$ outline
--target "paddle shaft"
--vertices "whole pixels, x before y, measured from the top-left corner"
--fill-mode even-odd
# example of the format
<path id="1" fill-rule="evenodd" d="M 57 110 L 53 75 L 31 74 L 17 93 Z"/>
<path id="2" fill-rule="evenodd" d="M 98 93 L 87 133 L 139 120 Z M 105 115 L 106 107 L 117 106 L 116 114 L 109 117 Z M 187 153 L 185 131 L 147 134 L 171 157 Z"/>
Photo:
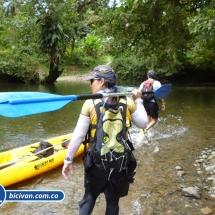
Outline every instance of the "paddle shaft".
<path id="1" fill-rule="evenodd" d="M 59 145 L 65 142 L 69 141 L 70 140 L 66 140 L 62 142 L 53 146 L 51 146 L 36 153 L 34 153 L 31 155 L 27 157 L 25 157 L 19 160 L 10 162 L 2 165 L 0 165 L 0 170 L 1 170 L 7 167 L 17 163 L 26 159 L 37 155 L 50 149 L 54 148 L 54 147 Z"/>
<path id="2" fill-rule="evenodd" d="M 61 101 L 68 100 L 75 101 L 80 100 L 95 99 L 99 99 L 109 97 L 124 96 L 129 95 L 133 95 L 133 93 L 132 92 L 128 92 L 124 93 L 117 93 L 99 94 L 93 94 L 77 95 L 59 96 L 45 97 L 33 98 L 15 99 L 10 99 L 7 101 L 4 102 L 13 105 L 19 104 L 34 103 L 46 102 Z M 148 94 L 155 93 L 152 91 L 147 91 L 149 92 L 145 92 L 142 94 Z"/>

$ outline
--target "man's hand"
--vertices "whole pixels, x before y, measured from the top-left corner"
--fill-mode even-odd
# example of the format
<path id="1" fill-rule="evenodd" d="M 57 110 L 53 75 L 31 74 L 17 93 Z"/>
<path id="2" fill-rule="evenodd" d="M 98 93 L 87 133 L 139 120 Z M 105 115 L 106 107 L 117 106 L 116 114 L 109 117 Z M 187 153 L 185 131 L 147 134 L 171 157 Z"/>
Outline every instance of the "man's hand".
<path id="1" fill-rule="evenodd" d="M 165 104 L 162 104 L 161 109 L 163 112 L 166 108 Z"/>
<path id="2" fill-rule="evenodd" d="M 162 103 L 161 110 L 165 110 L 166 108 L 166 104 L 165 100 L 162 99 Z"/>
<path id="3" fill-rule="evenodd" d="M 69 171 L 72 175 L 73 173 L 72 166 L 72 162 L 71 164 L 64 164 L 62 171 L 62 174 L 66 180 L 69 178 Z"/>

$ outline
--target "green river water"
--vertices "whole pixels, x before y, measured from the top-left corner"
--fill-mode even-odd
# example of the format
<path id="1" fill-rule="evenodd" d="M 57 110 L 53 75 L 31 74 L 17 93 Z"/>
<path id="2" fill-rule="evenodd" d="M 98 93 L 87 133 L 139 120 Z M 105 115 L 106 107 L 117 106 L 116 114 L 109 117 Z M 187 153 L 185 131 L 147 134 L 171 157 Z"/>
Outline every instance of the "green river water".
<path id="1" fill-rule="evenodd" d="M 215 113 L 214 109 L 215 105 L 215 85 L 179 85 L 173 84 L 172 89 L 166 101 L 166 110 L 159 113 L 159 122 L 148 132 L 148 141 L 143 140 L 141 134 L 137 128 L 133 126 L 131 130 L 131 135 L 136 149 L 134 152 L 138 162 L 137 172 L 135 181 L 131 186 L 129 195 L 120 201 L 120 215 L 164 215 L 168 214 L 173 215 L 193 215 L 202 214 L 201 209 L 207 206 L 214 211 L 210 214 L 215 214 L 215 200 L 206 198 L 203 192 L 200 199 L 193 199 L 181 196 L 180 186 L 204 186 L 199 182 L 208 177 L 206 173 L 202 175 L 198 175 L 196 171 L 197 167 L 194 164 L 204 149 L 213 146 L 215 149 Z M 83 168 L 80 156 L 74 163 L 74 175 L 68 180 L 64 180 L 61 174 L 62 166 L 43 174 L 11 186 L 6 188 L 10 190 L 48 190 L 53 189 L 65 191 L 65 199 L 61 202 L 5 202 L 0 208 L 0 214 L 10 215 L 21 214 L 32 215 L 43 214 L 47 215 L 54 214 L 78 214 L 78 203 L 81 199 L 84 191 L 83 186 Z M 0 115 L 0 151 L 4 151 L 8 150 L 42 140 L 72 132 L 76 124 L 83 101 L 79 101 L 70 103 L 57 111 L 28 116 L 17 118 L 7 118 Z M 0 83 L 0 92 L 38 91 L 63 95 L 91 94 L 89 84 L 81 81 L 58 81 L 55 85 L 52 86 L 11 84 Z M 105 201 L 102 194 L 98 199 L 92 215 L 105 214 Z M 121 82 L 119 85 L 119 92 L 127 92 L 138 87 L 140 83 L 129 83 Z M 181 165 L 186 173 L 183 177 L 179 177 L 174 168 Z"/>

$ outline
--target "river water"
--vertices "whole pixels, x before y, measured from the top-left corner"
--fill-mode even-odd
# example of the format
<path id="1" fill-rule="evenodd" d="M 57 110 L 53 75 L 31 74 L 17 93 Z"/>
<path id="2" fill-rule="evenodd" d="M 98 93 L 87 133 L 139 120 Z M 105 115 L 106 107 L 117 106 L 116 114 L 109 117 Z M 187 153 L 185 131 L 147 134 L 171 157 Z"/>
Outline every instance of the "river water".
<path id="1" fill-rule="evenodd" d="M 172 89 L 166 101 L 166 110 L 159 113 L 159 121 L 148 133 L 148 140 L 144 139 L 138 128 L 133 126 L 130 133 L 136 150 L 134 152 L 138 162 L 137 173 L 135 178 L 135 182 L 131 185 L 129 195 L 121 199 L 120 204 L 120 215 L 180 215 L 178 214 L 190 215 L 205 214 L 203 209 L 207 207 L 214 211 L 209 214 L 215 214 L 215 200 L 208 197 L 204 186 L 212 187 L 212 182 L 207 181 L 208 174 L 205 172 L 198 174 L 196 170 L 202 166 L 196 166 L 195 162 L 200 156 L 202 151 L 215 146 L 215 123 L 214 119 L 215 115 L 214 111 L 215 103 L 215 85 L 179 85 L 173 84 Z M 61 174 L 62 166 L 43 174 L 30 179 L 8 187 L 5 189 L 12 190 L 51 190 L 49 189 L 61 190 L 65 192 L 65 199 L 61 202 L 5 202 L 0 209 L 0 214 L 10 215 L 21 214 L 32 215 L 43 214 L 47 215 L 54 214 L 78 214 L 78 203 L 81 199 L 83 195 L 83 168 L 80 156 L 74 163 L 74 175 L 68 180 L 64 180 Z M 0 151 L 4 151 L 53 137 L 72 132 L 76 124 L 83 101 L 69 103 L 60 109 L 56 111 L 16 118 L 7 118 L 0 115 Z M 9 84 L 1 83 L 0 88 L 0 92 L 38 91 L 52 93 L 60 95 L 75 95 L 91 93 L 88 83 L 80 81 L 72 81 L 58 81 L 54 86 Z M 196 187 L 201 190 L 201 199 L 181 196 L 181 187 Z M 92 215 L 105 214 L 105 201 L 103 195 L 99 196 Z M 139 83 L 122 83 L 119 83 L 119 92 L 127 92 L 139 86 Z M 181 166 L 185 173 L 183 176 L 177 174 L 175 166 Z"/>

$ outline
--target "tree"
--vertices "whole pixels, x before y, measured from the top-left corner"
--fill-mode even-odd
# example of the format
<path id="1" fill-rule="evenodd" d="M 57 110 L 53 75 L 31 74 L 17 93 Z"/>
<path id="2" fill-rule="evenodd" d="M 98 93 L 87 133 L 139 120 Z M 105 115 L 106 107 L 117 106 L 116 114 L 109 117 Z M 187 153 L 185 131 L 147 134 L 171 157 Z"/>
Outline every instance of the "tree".
<path id="1" fill-rule="evenodd" d="M 3 1 L 3 5 L 5 14 L 5 16 L 9 16 L 11 15 L 13 16 L 17 14 L 18 13 L 18 9 L 21 5 L 23 2 L 22 0 L 11 0 L 7 1 Z"/>
<path id="2" fill-rule="evenodd" d="M 47 0 L 42 2 L 39 1 L 36 5 L 36 9 L 39 13 L 37 23 L 40 24 L 41 29 L 40 40 L 40 47 L 42 52 L 48 54 L 50 59 L 50 69 L 48 74 L 43 81 L 45 83 L 54 83 L 61 74 L 63 72 L 63 68 L 59 69 L 60 60 L 60 56 L 66 49 L 67 43 L 71 43 L 71 56 L 73 56 L 75 45 L 77 38 L 85 38 L 90 31 L 87 22 L 87 17 L 88 11 L 96 9 L 95 5 L 101 1 L 96 0 L 80 1 L 62 1 L 57 0 L 53 1 Z"/>
<path id="3" fill-rule="evenodd" d="M 90 31 L 87 21 L 89 11 L 97 10 L 95 6 L 101 1 L 97 0 L 82 0 L 84 1 L 70 0 L 65 1 L 63 0 L 40 0 L 34 1 L 30 0 L 26 1 L 11 0 L 7 5 L 5 11 L 19 11 L 17 10 L 10 10 L 7 8 L 15 8 L 15 3 L 19 2 L 20 9 L 21 13 L 14 13 L 14 15 L 25 14 L 24 22 L 22 22 L 22 29 L 19 30 L 18 36 L 22 35 L 25 39 L 25 43 L 31 40 L 31 42 L 38 40 L 38 45 L 35 50 L 37 50 L 43 55 L 47 56 L 49 59 L 49 72 L 47 76 L 41 81 L 44 83 L 54 83 L 56 80 L 62 73 L 64 69 L 60 67 L 60 57 L 64 54 L 67 49 L 67 46 L 71 45 L 71 57 L 73 56 L 76 40 L 85 38 Z M 23 29 L 27 30 L 29 26 L 29 20 L 34 21 L 33 26 L 36 28 L 34 30 L 35 34 L 30 37 L 26 37 L 26 35 L 22 34 L 22 30 Z M 34 24 L 36 22 L 37 28 Z"/>
<path id="4" fill-rule="evenodd" d="M 215 56 L 215 27 L 214 29 L 215 23 L 215 1 L 211 1 L 211 4 L 210 4 L 203 8 L 198 8 L 196 15 L 188 18 L 188 24 L 190 32 L 190 33 L 193 37 L 193 41 L 190 45 L 190 49 L 188 53 L 189 58 L 191 63 L 196 69 L 206 71 L 206 72 L 215 74 L 214 67 L 215 69 L 215 64 L 214 60 Z"/>
<path id="5" fill-rule="evenodd" d="M 39 15 L 36 23 L 40 25 L 40 48 L 41 52 L 47 54 L 49 57 L 49 64 L 50 62 L 49 70 L 49 74 L 44 78 L 43 83 L 54 83 L 59 76 L 60 76 L 63 71 L 63 69 L 59 69 L 59 57 L 60 59 L 59 53 L 60 49 L 59 48 L 59 43 L 62 38 L 62 28 L 60 22 L 58 7 L 59 5 L 52 3 L 47 1 L 36 5 L 36 11 L 38 11 Z"/>
<path id="6" fill-rule="evenodd" d="M 103 15 L 99 17 L 98 21 L 100 28 L 100 32 L 112 38 L 112 53 L 116 56 L 123 55 L 127 57 L 133 56 L 145 65 L 145 69 L 154 68 L 160 75 L 170 76 L 186 70 L 186 68 L 189 63 L 189 57 L 187 54 L 192 46 L 194 41 L 187 22 L 188 18 L 194 17 L 197 13 L 198 9 L 209 9 L 211 6 L 213 1 L 193 0 L 195 1 L 163 0 L 151 0 L 147 1 L 137 0 L 121 0 L 120 6 L 109 8 L 103 8 Z"/>

